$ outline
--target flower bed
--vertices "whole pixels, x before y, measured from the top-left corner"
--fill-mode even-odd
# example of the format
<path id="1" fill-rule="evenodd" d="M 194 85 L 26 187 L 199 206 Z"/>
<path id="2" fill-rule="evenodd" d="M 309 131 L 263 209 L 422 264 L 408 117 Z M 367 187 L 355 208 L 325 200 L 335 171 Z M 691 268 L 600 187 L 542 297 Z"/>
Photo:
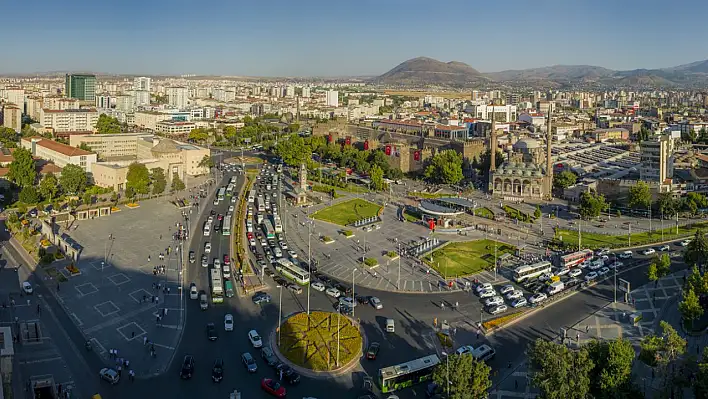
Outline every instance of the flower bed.
<path id="1" fill-rule="evenodd" d="M 59 282 L 64 282 L 68 281 L 68 279 L 54 267 L 48 267 L 43 270 L 50 276 Z"/>
<path id="2" fill-rule="evenodd" d="M 56 252 L 54 255 L 55 259 L 57 260 L 61 260 L 65 258 L 65 255 L 61 252 Z"/>
<path id="3" fill-rule="evenodd" d="M 81 271 L 74 265 L 72 264 L 65 267 L 65 269 L 73 276 L 81 275 Z"/>
<path id="4" fill-rule="evenodd" d="M 437 336 L 442 347 L 445 348 L 452 348 L 453 345 L 452 340 L 450 336 L 441 332 L 437 332 Z"/>
<path id="5" fill-rule="evenodd" d="M 365 258 L 363 262 L 363 264 L 371 268 L 379 266 L 379 263 L 377 259 L 373 258 Z"/>
<path id="6" fill-rule="evenodd" d="M 386 256 L 392 259 L 398 258 L 399 257 L 397 253 L 394 251 L 388 251 L 386 254 Z"/>
<path id="7" fill-rule="evenodd" d="M 130 203 L 126 204 L 126 208 L 127 207 L 132 209 L 137 208 L 141 206 L 137 203 Z"/>
<path id="8" fill-rule="evenodd" d="M 518 311 L 513 313 L 496 318 L 491 320 L 485 321 L 482 325 L 484 329 L 488 331 L 500 328 L 524 314 L 527 311 Z"/>
<path id="9" fill-rule="evenodd" d="M 41 246 L 46 249 L 52 245 L 50 241 L 46 239 L 42 239 L 40 242 Z"/>
<path id="10" fill-rule="evenodd" d="M 345 230 L 341 233 L 347 238 L 351 238 L 355 236 L 355 234 L 350 230 Z"/>
<path id="11" fill-rule="evenodd" d="M 118 207 L 111 207 L 111 213 L 119 212 L 122 210 Z"/>
<path id="12" fill-rule="evenodd" d="M 335 242 L 335 240 L 328 236 L 323 236 L 321 239 L 323 243 L 328 244 L 330 244 Z"/>

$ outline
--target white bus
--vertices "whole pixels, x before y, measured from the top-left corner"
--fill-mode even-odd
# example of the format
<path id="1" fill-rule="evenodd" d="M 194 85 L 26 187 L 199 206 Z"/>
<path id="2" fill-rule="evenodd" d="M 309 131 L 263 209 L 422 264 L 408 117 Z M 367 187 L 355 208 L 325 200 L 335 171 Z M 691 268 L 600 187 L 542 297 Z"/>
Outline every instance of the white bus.
<path id="1" fill-rule="evenodd" d="M 206 236 L 210 236 L 211 227 L 209 223 L 207 222 L 205 222 L 203 228 L 203 235 Z"/>
<path id="2" fill-rule="evenodd" d="M 278 258 L 276 266 L 276 270 L 283 274 L 285 276 L 293 280 L 299 284 L 303 285 L 307 285 L 310 280 L 310 276 L 308 272 L 292 263 L 292 262 L 284 258 Z"/>
<path id="3" fill-rule="evenodd" d="M 225 187 L 221 187 L 218 192 L 217 194 L 217 198 L 219 201 L 223 201 L 225 197 L 225 193 L 226 191 Z"/>
<path id="4" fill-rule="evenodd" d="M 261 195 L 260 194 L 257 198 L 257 208 L 259 212 L 265 212 L 266 208 L 265 207 L 265 201 L 263 196 Z"/>
<path id="5" fill-rule="evenodd" d="M 388 393 L 428 381 L 432 378 L 433 370 L 440 363 L 440 359 L 437 355 L 434 354 L 404 363 L 392 366 L 381 368 L 379 371 L 379 385 L 383 393 Z"/>
<path id="6" fill-rule="evenodd" d="M 251 189 L 248 194 L 248 202 L 250 203 L 254 203 L 255 199 L 255 195 L 253 191 Z"/>
<path id="7" fill-rule="evenodd" d="M 232 216 L 228 215 L 223 219 L 222 230 L 222 235 L 224 236 L 228 236 L 230 235 L 231 221 L 231 217 Z"/>
<path id="8" fill-rule="evenodd" d="M 212 299 L 212 303 L 223 303 L 224 297 L 223 299 L 224 292 L 222 275 L 220 269 L 211 268 L 211 277 Z"/>
<path id="9" fill-rule="evenodd" d="M 527 279 L 535 278 L 543 274 L 548 273 L 552 271 L 552 266 L 551 262 L 543 261 L 535 264 L 520 266 L 514 270 L 514 280 L 519 283 Z"/>

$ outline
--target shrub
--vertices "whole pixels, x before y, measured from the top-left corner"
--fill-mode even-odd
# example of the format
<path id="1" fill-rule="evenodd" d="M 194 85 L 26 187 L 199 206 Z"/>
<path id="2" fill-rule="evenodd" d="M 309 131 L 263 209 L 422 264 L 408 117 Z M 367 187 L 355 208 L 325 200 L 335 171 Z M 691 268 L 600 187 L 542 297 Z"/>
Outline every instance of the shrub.
<path id="1" fill-rule="evenodd" d="M 517 318 L 526 312 L 523 311 L 519 311 L 487 321 L 483 323 L 483 327 L 488 330 L 499 328 Z"/>
<path id="2" fill-rule="evenodd" d="M 46 251 L 44 255 L 40 257 L 42 263 L 49 264 L 53 262 L 54 260 L 54 255 L 50 253 L 46 253 Z"/>
<path id="3" fill-rule="evenodd" d="M 445 348 L 452 348 L 453 345 L 452 340 L 450 336 L 441 332 L 437 332 L 437 336 L 441 345 Z"/>
<path id="4" fill-rule="evenodd" d="M 346 236 L 347 237 L 355 236 L 354 235 L 354 234 L 352 230 L 345 230 L 341 232 L 343 233 L 342 234 Z"/>
<path id="5" fill-rule="evenodd" d="M 374 258 L 366 258 L 363 263 L 367 266 L 372 267 L 378 265 L 378 261 Z"/>
<path id="6" fill-rule="evenodd" d="M 40 197 L 39 192 L 33 186 L 28 186 L 23 188 L 19 194 L 19 200 L 26 204 L 34 204 L 40 201 Z"/>
<path id="7" fill-rule="evenodd" d="M 46 249 L 42 247 L 40 247 L 38 251 L 38 256 L 41 258 L 43 258 L 47 253 Z"/>
<path id="8" fill-rule="evenodd" d="M 399 255 L 394 251 L 388 251 L 386 254 L 388 257 L 393 258 Z"/>

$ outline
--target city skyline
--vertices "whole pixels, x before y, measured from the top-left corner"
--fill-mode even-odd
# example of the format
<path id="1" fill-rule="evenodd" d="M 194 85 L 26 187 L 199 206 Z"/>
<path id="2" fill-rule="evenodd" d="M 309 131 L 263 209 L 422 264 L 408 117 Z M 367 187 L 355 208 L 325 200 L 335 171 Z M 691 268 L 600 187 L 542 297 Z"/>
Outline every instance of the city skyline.
<path id="1" fill-rule="evenodd" d="M 10 18 L 6 25 L 11 32 L 24 28 L 22 40 L 7 41 L 8 56 L 0 66 L 0 74 L 27 74 L 54 71 L 85 71 L 110 74 L 178 75 L 182 74 L 281 77 L 334 76 L 372 76 L 382 74 L 407 59 L 424 56 L 446 61 L 462 61 L 483 73 L 559 65 L 594 65 L 616 70 L 664 68 L 708 59 L 701 29 L 701 17 L 708 9 L 708 5 L 688 0 L 683 7 L 661 8 L 658 1 L 613 3 L 606 1 L 568 3 L 554 0 L 524 8 L 520 2 L 477 4 L 454 0 L 431 12 L 429 2 L 391 0 L 384 3 L 369 0 L 331 4 L 320 0 L 308 1 L 295 5 L 284 2 L 236 4 L 217 1 L 202 9 L 158 0 L 147 3 L 130 0 L 119 3 L 99 3 L 77 0 L 68 5 L 38 0 L 30 8 L 22 2 L 4 5 L 9 15 L 22 15 L 27 18 Z M 659 27 L 679 18 L 681 22 L 667 30 Z"/>

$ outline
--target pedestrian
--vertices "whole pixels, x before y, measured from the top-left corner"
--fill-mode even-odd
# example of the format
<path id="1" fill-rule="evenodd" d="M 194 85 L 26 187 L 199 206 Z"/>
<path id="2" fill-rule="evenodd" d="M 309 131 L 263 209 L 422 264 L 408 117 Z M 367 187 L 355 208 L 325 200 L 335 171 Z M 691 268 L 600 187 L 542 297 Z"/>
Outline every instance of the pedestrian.
<path id="1" fill-rule="evenodd" d="M 129 360 L 126 359 L 124 362 L 125 369 L 126 368 L 128 368 L 130 364 Z"/>
<path id="2" fill-rule="evenodd" d="M 515 380 L 515 389 L 518 389 L 518 380 Z"/>
<path id="3" fill-rule="evenodd" d="M 151 256 L 149 254 L 148 256 L 148 262 L 152 261 L 151 260 Z"/>
<path id="4" fill-rule="evenodd" d="M 114 349 L 114 354 L 116 358 L 119 354 L 119 353 L 118 349 Z"/>
<path id="5" fill-rule="evenodd" d="M 109 358 L 113 358 L 114 352 L 115 351 L 111 348 L 110 350 L 109 348 Z"/>
<path id="6" fill-rule="evenodd" d="M 156 324 L 159 323 L 160 319 L 160 315 L 157 315 L 156 318 Z"/>
<path id="7" fill-rule="evenodd" d="M 158 304 L 159 304 L 159 297 L 155 297 L 155 303 Z"/>
<path id="8" fill-rule="evenodd" d="M 589 333 L 589 327 L 590 329 L 589 325 L 586 325 L 586 334 Z"/>
<path id="9" fill-rule="evenodd" d="M 121 376 L 122 370 L 122 366 L 119 365 L 117 368 L 117 372 L 119 377 Z"/>
<path id="10" fill-rule="evenodd" d="M 151 298 L 153 304 L 154 302 L 155 304 L 155 298 L 154 294 Z"/>
<path id="11" fill-rule="evenodd" d="M 133 370 L 131 368 L 129 371 L 129 377 L 130 381 L 134 381 L 134 379 L 135 375 Z"/>
<path id="12" fill-rule="evenodd" d="M 168 312 L 168 308 L 164 308 L 164 316 L 166 316 Z"/>
<path id="13" fill-rule="evenodd" d="M 479 331 L 477 331 L 476 334 L 476 339 L 479 340 Z"/>
<path id="14" fill-rule="evenodd" d="M 27 299 L 27 306 L 30 306 L 31 304 L 31 300 L 29 299 Z"/>
<path id="15" fill-rule="evenodd" d="M 167 293 L 169 296 L 170 292 L 170 287 L 167 287 Z"/>
<path id="16" fill-rule="evenodd" d="M 61 291 L 60 290 L 60 287 L 58 283 L 56 287 L 57 292 Z"/>
<path id="17" fill-rule="evenodd" d="M 131 334 L 131 338 L 132 340 L 135 336 L 135 331 L 132 331 Z"/>
<path id="18" fill-rule="evenodd" d="M 580 335 L 578 332 L 576 335 L 576 342 L 579 343 Z"/>
<path id="19" fill-rule="evenodd" d="M 282 382 L 283 373 L 283 371 L 281 368 L 279 371 L 279 378 Z"/>
<path id="20" fill-rule="evenodd" d="M 145 346 L 147 342 L 147 336 L 144 336 L 143 339 L 143 345 Z"/>
<path id="21" fill-rule="evenodd" d="M 162 235 L 161 236 L 160 234 L 159 239 L 162 240 Z"/>

